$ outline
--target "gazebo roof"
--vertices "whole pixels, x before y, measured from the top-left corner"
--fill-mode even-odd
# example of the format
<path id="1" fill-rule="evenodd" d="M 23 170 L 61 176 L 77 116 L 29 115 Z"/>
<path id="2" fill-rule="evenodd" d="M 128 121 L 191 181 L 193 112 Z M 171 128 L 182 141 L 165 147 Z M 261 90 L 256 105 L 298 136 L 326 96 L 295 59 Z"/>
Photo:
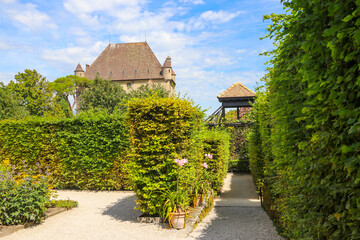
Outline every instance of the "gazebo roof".
<path id="1" fill-rule="evenodd" d="M 255 97 L 255 93 L 242 84 L 238 82 L 236 83 L 235 83 L 222 93 L 218 96 L 218 99 L 231 98 L 236 98 L 251 97 Z"/>

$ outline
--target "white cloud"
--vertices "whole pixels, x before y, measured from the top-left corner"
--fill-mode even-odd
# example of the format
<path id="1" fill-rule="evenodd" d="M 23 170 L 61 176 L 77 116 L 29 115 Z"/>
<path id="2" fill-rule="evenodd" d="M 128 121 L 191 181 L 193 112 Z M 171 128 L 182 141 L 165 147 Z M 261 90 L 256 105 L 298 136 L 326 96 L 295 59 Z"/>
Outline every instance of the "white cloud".
<path id="1" fill-rule="evenodd" d="M 56 66 L 60 66 L 60 68 L 65 65 L 68 67 L 74 66 L 74 70 L 78 62 L 84 64 L 91 64 L 106 46 L 108 44 L 104 42 L 97 42 L 88 48 L 84 47 L 74 47 L 72 46 L 65 48 L 53 50 L 49 49 L 45 49 L 41 55 L 42 58 L 51 62 Z"/>
<path id="2" fill-rule="evenodd" d="M 13 48 L 13 46 L 12 46 L 6 41 L 2 39 L 0 39 L 0 50 L 7 50 Z"/>
<path id="3" fill-rule="evenodd" d="M 191 18 L 188 22 L 187 27 L 187 31 L 195 30 L 199 30 L 205 28 L 209 23 L 214 25 L 228 22 L 235 18 L 239 15 L 243 13 L 244 12 L 239 11 L 233 12 L 227 12 L 222 10 L 216 11 L 210 11 L 203 12 L 199 17 L 195 18 Z"/>
<path id="4" fill-rule="evenodd" d="M 6 14 L 7 12 L 7 16 L 15 22 L 17 26 L 26 30 L 35 31 L 40 31 L 48 29 L 56 29 L 57 27 L 51 20 L 49 16 L 46 14 L 37 10 L 37 6 L 33 4 L 29 3 L 25 4 L 19 4 L 14 6 L 14 7 L 7 9 Z"/>
<path id="5" fill-rule="evenodd" d="M 0 72 L 0 82 L 2 82 L 6 85 L 12 80 L 13 80 L 16 73 L 8 72 Z"/>
<path id="6" fill-rule="evenodd" d="M 184 3 L 188 3 L 196 5 L 203 4 L 204 4 L 206 3 L 202 0 L 182 0 L 179 2 Z"/>
<path id="7" fill-rule="evenodd" d="M 229 21 L 238 16 L 241 12 L 239 11 L 233 13 L 222 11 L 224 10 L 219 10 L 221 11 L 209 11 L 205 12 L 200 15 L 200 19 L 207 20 L 205 21 L 210 21 L 214 23 L 224 23 Z"/>
<path id="8" fill-rule="evenodd" d="M 0 0 L 0 3 L 9 4 L 14 3 L 17 1 L 15 0 Z"/>
<path id="9" fill-rule="evenodd" d="M 144 4 L 146 0 L 105 0 L 107 1 L 99 0 L 65 0 L 64 5 L 65 9 L 72 13 L 79 18 L 82 23 L 87 26 L 98 27 L 102 27 L 102 23 L 108 26 L 113 22 L 117 20 L 120 21 L 129 21 L 133 20 L 137 18 L 141 15 L 141 11 Z"/>
<path id="10" fill-rule="evenodd" d="M 237 53 L 242 54 L 248 52 L 248 49 L 240 49 L 236 50 Z"/>

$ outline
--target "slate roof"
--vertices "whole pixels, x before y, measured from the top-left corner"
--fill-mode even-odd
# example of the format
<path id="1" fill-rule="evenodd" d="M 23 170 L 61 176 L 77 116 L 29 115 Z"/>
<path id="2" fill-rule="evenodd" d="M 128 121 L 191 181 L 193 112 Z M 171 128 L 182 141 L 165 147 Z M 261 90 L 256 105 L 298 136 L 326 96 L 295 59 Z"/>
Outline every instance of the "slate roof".
<path id="1" fill-rule="evenodd" d="M 242 84 L 238 82 L 239 83 L 235 83 L 217 97 L 220 99 L 225 98 L 229 98 L 246 97 L 255 97 L 255 93 Z"/>
<path id="2" fill-rule="evenodd" d="M 86 70 L 85 77 L 93 80 L 98 72 L 101 78 L 113 80 L 129 80 L 152 79 L 164 79 L 161 74 L 162 66 L 146 42 L 140 42 L 136 43 L 125 43 L 109 44 L 105 49 L 90 66 Z"/>

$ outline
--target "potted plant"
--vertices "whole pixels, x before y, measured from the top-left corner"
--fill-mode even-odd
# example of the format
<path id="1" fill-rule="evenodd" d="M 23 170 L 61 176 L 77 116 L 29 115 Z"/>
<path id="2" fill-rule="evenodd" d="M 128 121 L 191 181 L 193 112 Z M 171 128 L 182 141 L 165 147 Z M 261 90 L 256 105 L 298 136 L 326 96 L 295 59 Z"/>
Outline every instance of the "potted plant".
<path id="1" fill-rule="evenodd" d="M 162 219 L 168 219 L 170 227 L 179 229 L 181 228 L 185 228 L 187 215 L 185 207 L 189 201 L 189 194 L 187 188 L 183 189 L 179 187 L 179 183 L 180 173 L 183 165 L 189 162 L 187 159 L 176 159 L 174 160 L 178 167 L 177 172 L 178 174 L 177 179 L 176 190 L 172 189 L 167 189 L 164 194 L 164 198 L 166 199 L 164 203 L 162 214 Z"/>
<path id="2" fill-rule="evenodd" d="M 189 194 L 185 191 L 181 191 L 177 189 L 176 191 L 172 191 L 170 190 L 166 191 L 165 196 L 167 200 L 165 202 L 163 207 L 162 218 L 164 219 L 168 219 L 170 227 L 178 229 L 185 228 L 187 215 L 186 208 L 187 204 L 189 200 Z"/>

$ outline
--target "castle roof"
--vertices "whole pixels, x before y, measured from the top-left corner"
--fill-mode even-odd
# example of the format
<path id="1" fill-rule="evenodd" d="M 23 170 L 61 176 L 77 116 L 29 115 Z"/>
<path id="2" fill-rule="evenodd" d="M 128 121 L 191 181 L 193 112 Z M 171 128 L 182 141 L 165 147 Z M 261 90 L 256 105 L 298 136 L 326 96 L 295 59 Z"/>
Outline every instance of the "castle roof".
<path id="1" fill-rule="evenodd" d="M 255 97 L 255 93 L 242 84 L 238 82 L 239 83 L 235 83 L 217 97 L 220 99 L 227 98 L 231 98 L 248 97 Z"/>
<path id="2" fill-rule="evenodd" d="M 164 79 L 161 74 L 162 66 L 146 42 L 140 42 L 136 43 L 125 43 L 109 44 L 97 58 L 86 70 L 85 77 L 90 79 L 94 79 L 97 73 L 98 73 L 101 78 L 113 80 L 129 80 L 152 79 Z"/>
<path id="3" fill-rule="evenodd" d="M 81 67 L 80 63 L 79 63 L 76 68 L 74 72 L 84 72 L 83 68 Z"/>

